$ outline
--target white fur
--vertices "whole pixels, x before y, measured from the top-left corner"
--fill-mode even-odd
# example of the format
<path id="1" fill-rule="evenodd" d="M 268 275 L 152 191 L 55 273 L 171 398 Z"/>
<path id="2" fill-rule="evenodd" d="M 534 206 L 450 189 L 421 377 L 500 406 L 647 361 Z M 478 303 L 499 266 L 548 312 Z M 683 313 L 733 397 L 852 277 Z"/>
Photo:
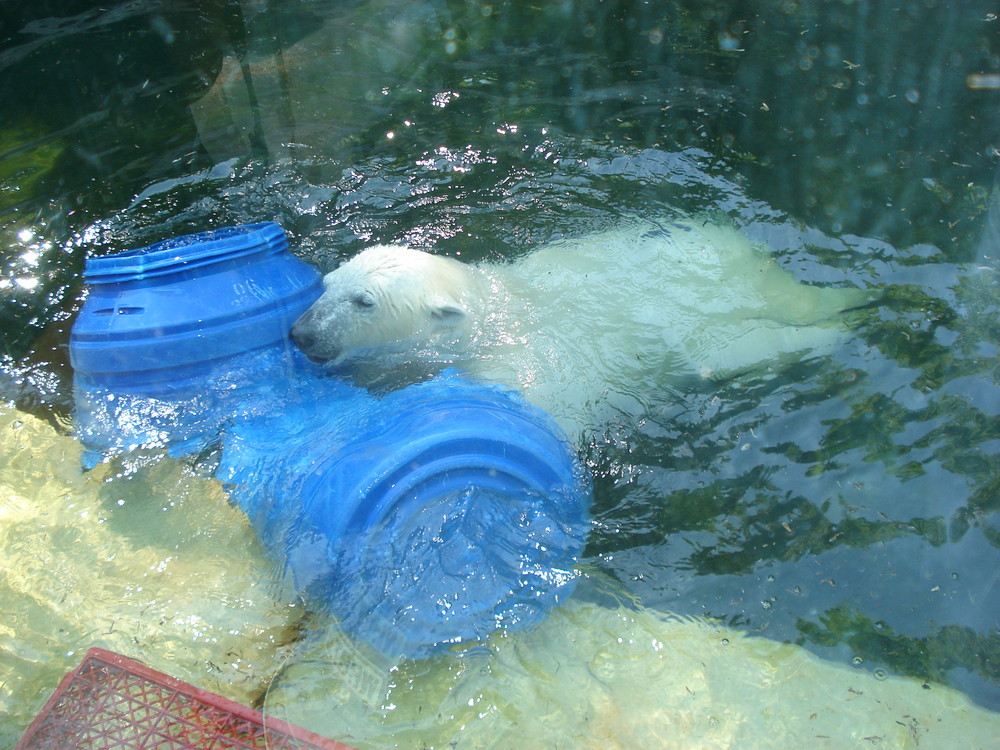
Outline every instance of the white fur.
<path id="1" fill-rule="evenodd" d="M 471 265 L 403 247 L 380 246 L 364 251 L 324 277 L 325 293 L 296 324 L 292 335 L 307 354 L 320 361 L 349 364 L 361 354 L 379 354 L 381 367 L 397 367 L 423 358 L 454 365 L 480 377 L 519 388 L 531 400 L 548 411 L 576 438 L 582 430 L 599 429 L 611 409 L 643 408 L 683 379 L 727 377 L 830 351 L 844 331 L 840 311 L 866 303 L 868 295 L 857 289 L 826 289 L 802 284 L 734 228 L 690 220 L 661 223 L 641 222 L 580 239 L 553 243 L 514 263 Z"/>

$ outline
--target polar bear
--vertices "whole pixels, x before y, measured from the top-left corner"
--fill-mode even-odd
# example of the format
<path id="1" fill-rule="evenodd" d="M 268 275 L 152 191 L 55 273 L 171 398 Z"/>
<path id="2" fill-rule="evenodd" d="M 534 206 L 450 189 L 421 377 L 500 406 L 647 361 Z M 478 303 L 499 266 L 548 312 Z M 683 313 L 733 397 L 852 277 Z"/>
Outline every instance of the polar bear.
<path id="1" fill-rule="evenodd" d="M 484 379 L 514 387 L 553 416 L 575 440 L 598 428 L 614 410 L 635 413 L 669 394 L 685 381 L 726 378 L 750 371 L 764 371 L 796 359 L 831 352 L 846 331 L 844 312 L 870 302 L 869 292 L 854 288 L 824 288 L 803 284 L 733 226 L 690 218 L 681 220 L 634 221 L 613 230 L 550 244 L 512 263 L 474 265 L 406 247 L 381 245 L 365 250 L 325 276 L 322 296 L 293 324 L 292 339 L 311 360 L 349 371 L 362 385 L 375 374 L 419 365 L 453 366 Z"/>

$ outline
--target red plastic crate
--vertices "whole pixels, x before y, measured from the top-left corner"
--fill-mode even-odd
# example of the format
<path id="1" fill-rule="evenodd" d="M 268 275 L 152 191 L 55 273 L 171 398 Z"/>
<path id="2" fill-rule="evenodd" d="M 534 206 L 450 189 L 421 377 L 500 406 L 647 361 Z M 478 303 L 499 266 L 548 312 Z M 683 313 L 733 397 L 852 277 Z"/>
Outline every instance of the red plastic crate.
<path id="1" fill-rule="evenodd" d="M 286 722 L 268 717 L 266 721 L 260 712 L 173 678 L 120 655 L 98 648 L 91 648 L 77 670 L 66 675 L 17 745 L 16 750 L 353 750 L 349 746 L 323 737 Z"/>

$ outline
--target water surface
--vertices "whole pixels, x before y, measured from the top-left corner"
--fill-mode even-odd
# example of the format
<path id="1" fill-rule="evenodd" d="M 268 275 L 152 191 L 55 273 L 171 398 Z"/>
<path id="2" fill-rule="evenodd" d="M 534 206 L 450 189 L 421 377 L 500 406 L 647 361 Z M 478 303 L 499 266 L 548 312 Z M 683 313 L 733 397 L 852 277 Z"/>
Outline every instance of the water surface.
<path id="1" fill-rule="evenodd" d="M 997 293 L 996 162 L 1000 58 L 995 11 L 988 2 L 922 3 L 895 10 L 863 2 L 607 4 L 594 1 L 570 4 L 474 3 L 203 3 L 196 9 L 133 5 L 5 8 L 0 66 L 0 228 L 5 256 L 0 282 L 4 399 L 67 434 L 71 429 L 65 338 L 80 299 L 82 259 L 220 225 L 276 219 L 289 231 L 296 254 L 325 270 L 374 242 L 404 242 L 470 260 L 515 259 L 547 241 L 606 227 L 624 216 L 703 211 L 735 222 L 805 282 L 883 289 L 883 303 L 865 313 L 844 349 L 777 375 L 729 381 L 625 414 L 583 451 L 596 481 L 596 498 L 587 564 L 595 585 L 580 597 L 611 608 L 633 597 L 655 611 L 712 617 L 749 633 L 803 646 L 835 662 L 958 688 L 984 707 L 1000 708 L 1000 499 Z M 73 665 L 59 639 L 19 620 L 5 641 L 2 665 L 39 690 L 50 674 Z M 144 538 L 153 522 L 102 500 L 107 517 L 129 539 Z M 138 480 L 152 499 L 170 494 L 138 464 L 137 473 L 106 477 L 106 491 Z M 5 610 L 35 594 L 7 589 Z"/>

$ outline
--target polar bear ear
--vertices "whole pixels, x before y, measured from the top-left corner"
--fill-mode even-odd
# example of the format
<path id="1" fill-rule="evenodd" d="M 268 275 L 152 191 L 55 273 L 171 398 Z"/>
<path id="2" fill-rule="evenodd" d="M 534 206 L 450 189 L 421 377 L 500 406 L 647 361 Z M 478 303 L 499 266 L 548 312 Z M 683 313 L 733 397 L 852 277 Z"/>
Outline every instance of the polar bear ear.
<path id="1" fill-rule="evenodd" d="M 439 301 L 431 307 L 431 317 L 438 324 L 449 327 L 456 327 L 462 325 L 465 321 L 468 315 L 466 310 L 453 302 L 447 301 Z"/>

